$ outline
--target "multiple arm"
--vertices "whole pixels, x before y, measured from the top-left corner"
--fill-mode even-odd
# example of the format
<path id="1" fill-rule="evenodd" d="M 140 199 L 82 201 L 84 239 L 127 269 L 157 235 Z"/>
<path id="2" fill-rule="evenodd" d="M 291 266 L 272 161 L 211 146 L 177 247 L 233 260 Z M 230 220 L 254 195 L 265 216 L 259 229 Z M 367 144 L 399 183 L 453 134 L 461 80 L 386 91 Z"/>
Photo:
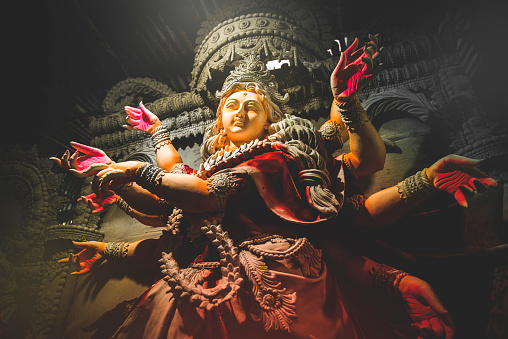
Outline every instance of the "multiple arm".
<path id="1" fill-rule="evenodd" d="M 94 194 L 80 198 L 96 211 L 100 211 L 115 202 L 131 216 L 145 224 L 153 226 L 165 226 L 165 221 L 160 216 L 170 205 L 192 213 L 216 212 L 221 209 L 216 196 L 210 192 L 207 180 L 193 175 L 169 173 L 175 166 L 182 163 L 182 159 L 169 140 L 169 135 L 158 118 L 140 103 L 139 108 L 126 107 L 128 128 L 142 130 L 150 134 L 154 143 L 158 167 L 139 162 L 114 163 L 101 150 L 75 143 L 70 143 L 77 150 L 71 157 L 68 150 L 61 159 L 51 158 L 57 165 L 79 177 L 95 175 L 92 184 Z M 373 66 L 373 59 L 377 57 L 377 38 L 371 36 L 372 41 L 362 49 L 356 50 L 358 39 L 342 54 L 339 62 L 331 77 L 331 86 L 334 97 L 329 120 L 338 126 L 341 141 L 350 140 L 350 152 L 345 158 L 356 177 L 365 177 L 383 168 L 386 154 L 382 140 L 359 103 L 356 93 L 374 76 L 377 70 Z M 467 206 L 467 198 L 489 186 L 497 186 L 495 181 L 476 169 L 478 161 L 455 156 L 448 156 L 438 161 L 429 168 L 407 179 L 398 185 L 375 193 L 367 199 L 358 219 L 359 224 L 378 227 L 394 222 L 435 190 L 443 190 L 453 195 L 460 205 Z M 388 288 L 400 297 L 413 321 L 414 328 L 421 336 L 444 335 L 447 339 L 453 337 L 453 325 L 448 314 L 430 286 L 422 280 L 394 269 L 383 267 L 367 258 L 353 255 L 335 245 L 334 249 L 328 249 L 333 259 L 338 262 L 352 279 L 360 285 L 376 288 L 372 281 L 381 269 L 389 279 Z M 97 261 L 108 256 L 108 244 L 100 242 L 73 243 L 83 250 L 59 262 L 69 262 L 80 270 L 74 274 L 87 273 Z M 149 239 L 122 245 L 122 257 L 129 258 L 131 262 L 146 262 L 155 260 L 156 240 Z M 79 152 L 86 154 L 79 157 Z"/>

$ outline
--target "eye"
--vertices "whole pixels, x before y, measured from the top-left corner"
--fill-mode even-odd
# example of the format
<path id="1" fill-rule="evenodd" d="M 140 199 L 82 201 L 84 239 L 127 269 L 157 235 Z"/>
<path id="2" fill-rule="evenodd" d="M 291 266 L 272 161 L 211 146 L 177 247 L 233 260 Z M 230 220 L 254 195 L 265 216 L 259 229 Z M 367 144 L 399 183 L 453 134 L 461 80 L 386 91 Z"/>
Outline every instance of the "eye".
<path id="1" fill-rule="evenodd" d="M 248 102 L 246 106 L 248 110 L 255 111 L 257 112 L 262 110 L 262 109 L 259 105 L 258 103 L 254 102 Z"/>
<path id="2" fill-rule="evenodd" d="M 224 107 L 230 109 L 234 109 L 238 108 L 238 101 L 234 100 L 231 100 L 227 101 Z"/>

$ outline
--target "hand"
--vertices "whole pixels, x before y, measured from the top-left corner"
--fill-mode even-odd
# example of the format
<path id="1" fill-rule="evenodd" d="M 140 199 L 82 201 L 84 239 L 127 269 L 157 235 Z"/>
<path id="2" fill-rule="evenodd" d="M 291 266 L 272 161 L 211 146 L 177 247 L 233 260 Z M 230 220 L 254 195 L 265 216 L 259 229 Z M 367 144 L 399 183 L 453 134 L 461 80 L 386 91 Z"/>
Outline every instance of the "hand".
<path id="1" fill-rule="evenodd" d="M 114 190 L 122 185 L 135 180 L 136 173 L 139 167 L 140 167 L 145 163 L 134 161 L 126 161 L 128 162 L 115 163 L 107 165 L 108 164 L 95 164 L 90 166 L 85 172 L 93 172 L 97 173 L 92 182 L 92 189 L 99 197 L 104 196 L 110 196 L 114 194 Z"/>
<path id="2" fill-rule="evenodd" d="M 125 106 L 125 110 L 128 116 L 126 117 L 128 125 L 124 125 L 122 126 L 130 130 L 141 130 L 146 132 L 151 133 L 154 129 L 162 124 L 157 116 L 151 112 L 140 102 L 139 108 L 135 108 L 127 106 Z"/>
<path id="3" fill-rule="evenodd" d="M 102 249 L 103 252 L 104 248 L 104 243 L 94 241 L 84 242 L 76 242 L 72 241 L 73 245 L 78 248 L 83 248 L 78 254 L 70 254 L 69 258 L 64 258 L 58 261 L 60 263 L 69 263 L 77 268 L 79 270 L 76 272 L 72 272 L 71 274 L 81 275 L 86 273 L 90 271 L 93 266 L 103 256 L 98 252 Z"/>
<path id="4" fill-rule="evenodd" d="M 81 201 L 86 204 L 92 209 L 92 213 L 98 213 L 107 210 L 121 198 L 115 194 L 108 196 L 100 195 L 98 196 L 94 193 L 91 194 L 86 196 L 79 197 L 78 201 Z"/>
<path id="5" fill-rule="evenodd" d="M 439 189 L 452 194 L 459 204 L 464 207 L 468 207 L 467 199 L 472 197 L 476 191 L 483 192 L 488 186 L 497 187 L 497 182 L 480 171 L 476 168 L 482 160 L 475 160 L 455 155 L 449 155 L 439 160 L 426 170 L 426 175 L 434 186 Z"/>
<path id="6" fill-rule="evenodd" d="M 451 339 L 454 335 L 454 326 L 448 312 L 444 307 L 434 291 L 429 284 L 422 280 L 413 276 L 405 276 L 401 281 L 399 288 L 405 308 L 413 322 L 411 326 L 417 333 L 419 338 L 442 338 Z"/>
<path id="7" fill-rule="evenodd" d="M 70 142 L 71 146 L 77 150 L 70 157 L 70 153 L 67 149 L 61 158 L 51 157 L 50 160 L 56 165 L 67 171 L 70 171 L 74 176 L 82 178 L 96 174 L 93 172 L 88 172 L 84 175 L 84 171 L 89 168 L 93 164 L 100 163 L 109 164 L 114 163 L 102 150 L 75 142 Z M 85 155 L 78 156 L 81 152 Z"/>
<path id="8" fill-rule="evenodd" d="M 339 97 L 348 97 L 354 94 L 369 82 L 379 71 L 379 67 L 374 68 L 373 60 L 377 58 L 379 54 L 377 46 L 378 42 L 378 34 L 374 36 L 369 34 L 370 41 L 362 48 L 355 50 L 358 45 L 357 37 L 352 44 L 346 51 L 341 53 L 340 59 L 330 78 L 331 89 L 335 99 Z"/>

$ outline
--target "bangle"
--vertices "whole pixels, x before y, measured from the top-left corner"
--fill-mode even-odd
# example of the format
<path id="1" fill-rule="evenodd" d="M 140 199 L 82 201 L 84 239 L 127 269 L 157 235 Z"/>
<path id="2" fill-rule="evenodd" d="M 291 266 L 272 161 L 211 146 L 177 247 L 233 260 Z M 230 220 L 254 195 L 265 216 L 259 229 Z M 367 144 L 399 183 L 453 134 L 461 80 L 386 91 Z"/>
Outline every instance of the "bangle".
<path id="1" fill-rule="evenodd" d="M 127 255 L 128 251 L 129 243 L 121 242 L 108 242 L 105 247 L 104 252 L 104 257 L 109 261 L 121 262 Z"/>
<path id="2" fill-rule="evenodd" d="M 398 184 L 397 187 L 400 198 L 407 204 L 416 205 L 422 202 L 432 195 L 437 190 L 432 184 L 426 174 L 425 169 L 418 172 L 414 175 L 407 178 L 403 181 Z"/>
<path id="3" fill-rule="evenodd" d="M 151 164 L 146 163 L 137 169 L 136 174 L 136 178 L 137 176 L 136 182 L 142 187 L 148 190 L 153 193 L 157 190 L 161 182 L 162 178 L 166 172 L 156 166 Z"/>
<path id="4" fill-rule="evenodd" d="M 388 296 L 393 297 L 400 297 L 400 293 L 399 289 L 400 283 L 403 277 L 404 277 L 410 274 L 387 265 L 377 263 L 369 271 L 368 279 L 370 284 L 374 289 L 379 291 Z"/>
<path id="5" fill-rule="evenodd" d="M 132 218 L 132 214 L 133 210 L 131 206 L 122 198 L 120 198 L 117 203 L 117 204 L 121 210 L 122 210 L 128 215 Z"/>
<path id="6" fill-rule="evenodd" d="M 356 94 L 351 97 L 340 97 L 334 100 L 335 105 L 336 105 L 341 116 L 342 120 L 350 132 L 354 132 L 370 121 L 367 116 L 367 115 L 360 102 Z"/>
<path id="7" fill-rule="evenodd" d="M 165 145 L 170 144 L 171 144 L 170 135 L 166 128 L 162 125 L 155 128 L 151 135 L 152 143 L 153 146 L 156 151 Z"/>

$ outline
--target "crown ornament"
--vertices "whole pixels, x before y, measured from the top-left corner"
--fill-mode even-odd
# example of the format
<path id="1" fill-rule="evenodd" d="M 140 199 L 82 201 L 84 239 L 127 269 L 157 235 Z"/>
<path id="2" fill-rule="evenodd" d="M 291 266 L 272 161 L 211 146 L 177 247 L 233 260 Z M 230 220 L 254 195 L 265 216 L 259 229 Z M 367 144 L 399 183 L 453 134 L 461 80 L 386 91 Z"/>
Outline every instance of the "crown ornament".
<path id="1" fill-rule="evenodd" d="M 225 80 L 221 91 L 216 91 L 216 96 L 220 99 L 223 93 L 230 89 L 235 83 L 242 82 L 254 82 L 262 89 L 268 93 L 272 101 L 277 104 L 285 104 L 289 99 L 289 95 L 286 93 L 283 97 L 278 91 L 278 84 L 274 75 L 270 74 L 270 71 L 267 69 L 266 64 L 261 61 L 258 55 L 250 54 L 242 60 L 240 62 Z"/>

